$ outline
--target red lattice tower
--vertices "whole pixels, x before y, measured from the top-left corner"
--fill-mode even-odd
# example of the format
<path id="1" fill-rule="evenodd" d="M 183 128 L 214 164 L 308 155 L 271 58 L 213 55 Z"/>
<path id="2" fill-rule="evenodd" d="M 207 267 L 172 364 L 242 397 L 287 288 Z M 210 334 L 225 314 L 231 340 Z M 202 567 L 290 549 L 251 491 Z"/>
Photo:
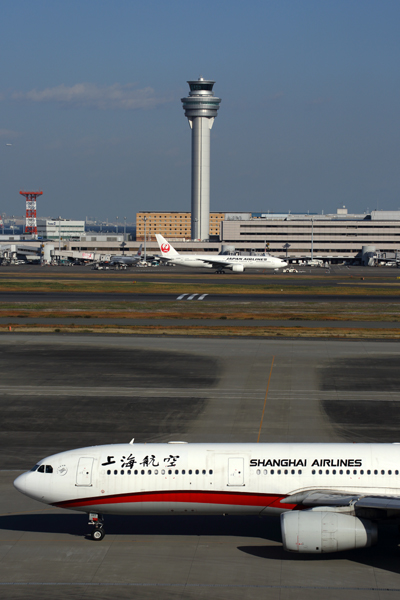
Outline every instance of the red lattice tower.
<path id="1" fill-rule="evenodd" d="M 32 192 L 20 191 L 21 195 L 25 196 L 26 200 L 26 222 L 25 233 L 30 233 L 33 235 L 37 235 L 36 207 L 36 198 L 44 193 L 42 191 Z"/>

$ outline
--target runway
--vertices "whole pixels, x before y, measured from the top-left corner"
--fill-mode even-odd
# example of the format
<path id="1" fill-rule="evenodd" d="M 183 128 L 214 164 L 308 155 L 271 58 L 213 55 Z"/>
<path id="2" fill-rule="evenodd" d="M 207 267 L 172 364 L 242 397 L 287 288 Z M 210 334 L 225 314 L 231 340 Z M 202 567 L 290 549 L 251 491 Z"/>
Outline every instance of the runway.
<path id="1" fill-rule="evenodd" d="M 175 302 L 182 294 L 178 293 L 172 294 L 125 293 L 81 292 L 49 292 L 13 291 L 0 291 L 0 302 L 12 303 L 17 302 L 41 303 L 54 302 L 87 302 Z M 395 295 L 375 295 L 371 296 L 360 293 L 348 295 L 342 294 L 311 294 L 295 293 L 291 294 L 279 293 L 254 294 L 248 293 L 244 294 L 206 294 L 207 301 L 216 302 L 288 302 L 293 301 L 302 303 L 307 302 L 318 302 L 325 301 L 341 303 L 345 302 L 364 303 L 400 303 L 400 293 Z M 194 295 L 193 301 L 198 302 L 201 295 L 195 287 L 186 296 Z M 183 301 L 189 301 L 187 296 Z"/>
<path id="2" fill-rule="evenodd" d="M 106 517 L 107 536 L 100 544 L 84 538 L 87 528 L 85 515 L 54 509 L 21 496 L 11 485 L 14 478 L 40 458 L 60 450 L 93 444 L 129 441 L 133 436 L 138 442 L 167 440 L 247 442 L 257 441 L 264 403 L 266 408 L 261 430 L 261 442 L 398 441 L 400 421 L 400 356 L 397 342 L 293 341 L 155 338 L 128 338 L 121 336 L 20 335 L 14 337 L 0 336 L 1 391 L 0 484 L 0 594 L 5 598 L 133 598 L 278 598 L 284 600 L 312 598 L 380 600 L 393 597 L 400 592 L 399 540 L 395 528 L 381 527 L 378 547 L 328 556 L 296 556 L 282 552 L 278 519 L 224 517 Z"/>

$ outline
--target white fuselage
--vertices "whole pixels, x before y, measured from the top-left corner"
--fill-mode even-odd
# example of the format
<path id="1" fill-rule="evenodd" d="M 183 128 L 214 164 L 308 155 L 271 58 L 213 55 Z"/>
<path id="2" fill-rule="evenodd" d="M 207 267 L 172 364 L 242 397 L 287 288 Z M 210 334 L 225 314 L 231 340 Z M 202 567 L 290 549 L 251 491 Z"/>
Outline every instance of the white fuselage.
<path id="1" fill-rule="evenodd" d="M 127 514 L 274 514 L 296 508 L 296 504 L 280 504 L 287 496 L 313 490 L 322 490 L 361 495 L 366 494 L 396 496 L 400 491 L 400 445 L 392 444 L 192 444 L 174 442 L 162 444 L 122 444 L 87 447 L 57 454 L 40 461 L 34 470 L 24 473 L 15 480 L 14 485 L 21 492 L 41 502 L 84 512 Z"/>
<path id="2" fill-rule="evenodd" d="M 278 258 L 270 256 L 259 256 L 221 255 L 215 256 L 204 254 L 197 254 L 193 255 L 179 255 L 168 259 L 176 265 L 199 268 L 208 268 L 221 269 L 228 268 L 230 269 L 234 266 L 241 266 L 245 269 L 276 269 L 285 267 L 287 263 Z M 219 265 L 212 264 L 213 257 L 218 260 Z"/>

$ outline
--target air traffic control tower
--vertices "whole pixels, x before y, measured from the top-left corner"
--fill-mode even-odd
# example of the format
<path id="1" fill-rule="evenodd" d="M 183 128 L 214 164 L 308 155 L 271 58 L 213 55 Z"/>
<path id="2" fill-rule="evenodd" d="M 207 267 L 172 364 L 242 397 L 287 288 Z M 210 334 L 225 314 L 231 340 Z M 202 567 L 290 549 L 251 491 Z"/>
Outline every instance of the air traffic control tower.
<path id="1" fill-rule="evenodd" d="M 192 173 L 191 196 L 191 236 L 193 240 L 209 240 L 210 186 L 210 131 L 212 127 L 220 105 L 221 99 L 214 97 L 213 90 L 214 81 L 205 80 L 201 77 L 197 80 L 188 82 L 190 89 L 189 96 L 181 99 L 185 113 L 192 131 Z"/>

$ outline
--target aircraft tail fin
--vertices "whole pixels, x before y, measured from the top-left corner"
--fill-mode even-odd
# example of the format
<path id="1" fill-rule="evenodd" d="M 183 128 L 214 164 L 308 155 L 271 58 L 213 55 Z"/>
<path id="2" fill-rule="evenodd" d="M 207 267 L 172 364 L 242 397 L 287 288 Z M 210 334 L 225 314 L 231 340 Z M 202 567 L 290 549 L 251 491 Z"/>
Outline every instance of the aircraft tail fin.
<path id="1" fill-rule="evenodd" d="M 180 255 L 179 254 L 165 238 L 160 234 L 156 234 L 156 238 L 163 258 L 172 258 L 177 257 Z"/>
<path id="2" fill-rule="evenodd" d="M 142 244 L 140 244 L 140 246 L 137 252 L 136 257 L 141 257 L 142 255 Z"/>

